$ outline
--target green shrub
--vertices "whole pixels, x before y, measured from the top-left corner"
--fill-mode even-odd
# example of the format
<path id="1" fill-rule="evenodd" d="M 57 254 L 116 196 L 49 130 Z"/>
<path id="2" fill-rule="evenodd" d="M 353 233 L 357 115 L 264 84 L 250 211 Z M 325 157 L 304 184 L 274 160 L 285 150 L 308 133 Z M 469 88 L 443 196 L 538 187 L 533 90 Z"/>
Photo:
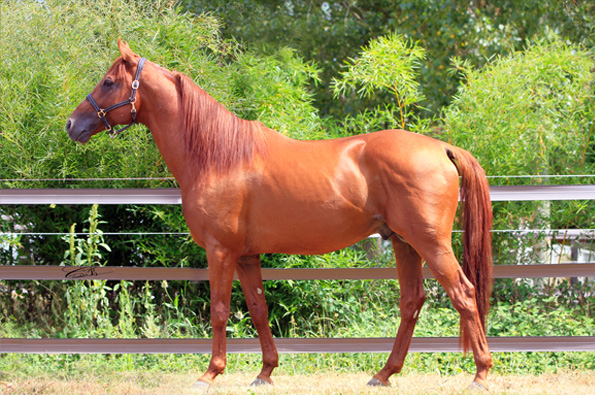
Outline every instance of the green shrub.
<path id="1" fill-rule="evenodd" d="M 592 68 L 594 64 L 592 55 L 579 46 L 567 44 L 553 34 L 545 38 L 536 40 L 523 51 L 494 59 L 483 69 L 475 69 L 462 59 L 454 59 L 454 71 L 461 73 L 464 81 L 450 106 L 445 109 L 443 116 L 445 139 L 472 152 L 479 160 L 488 175 L 512 175 L 589 174 L 593 171 L 593 162 L 587 160 L 587 154 L 592 152 L 593 117 L 595 106 L 591 84 L 593 80 Z"/>

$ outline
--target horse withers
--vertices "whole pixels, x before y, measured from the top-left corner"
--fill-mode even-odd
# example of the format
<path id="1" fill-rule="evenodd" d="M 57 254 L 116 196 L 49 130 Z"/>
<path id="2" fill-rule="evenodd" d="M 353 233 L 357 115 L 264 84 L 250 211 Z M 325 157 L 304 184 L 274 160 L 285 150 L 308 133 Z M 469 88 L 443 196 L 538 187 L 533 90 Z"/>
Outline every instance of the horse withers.
<path id="1" fill-rule="evenodd" d="M 485 332 L 485 317 L 488 311 L 492 277 L 490 229 L 492 218 L 488 181 L 477 160 L 465 150 L 428 137 L 400 130 L 390 130 L 325 141 L 302 141 L 291 139 L 257 122 L 240 119 L 223 107 L 185 75 L 159 66 L 136 55 L 127 44 L 119 40 L 119 56 L 99 83 L 68 119 L 66 128 L 71 140 L 86 143 L 94 135 L 104 130 L 117 134 L 111 125 L 141 123 L 148 127 L 167 165 L 180 187 L 184 217 L 195 242 L 206 249 L 211 289 L 212 354 L 209 366 L 196 385 L 209 385 L 226 366 L 226 325 L 230 312 L 230 301 L 234 272 L 238 274 L 262 348 L 263 367 L 254 384 L 272 383 L 271 373 L 278 364 L 278 355 L 269 325 L 260 265 L 260 255 L 265 253 L 320 254 L 344 248 L 375 233 L 391 240 L 394 248 L 400 291 L 401 319 L 393 349 L 384 367 L 370 380 L 369 385 L 389 385 L 389 376 L 401 371 L 419 313 L 425 299 L 422 278 L 423 260 L 444 288 L 461 317 L 461 344 L 465 350 L 472 349 L 477 369 L 473 385 L 487 388 L 487 375 L 492 363 Z M 463 202 L 464 254 L 462 268 L 452 252 L 451 235 L 460 192 Z"/>

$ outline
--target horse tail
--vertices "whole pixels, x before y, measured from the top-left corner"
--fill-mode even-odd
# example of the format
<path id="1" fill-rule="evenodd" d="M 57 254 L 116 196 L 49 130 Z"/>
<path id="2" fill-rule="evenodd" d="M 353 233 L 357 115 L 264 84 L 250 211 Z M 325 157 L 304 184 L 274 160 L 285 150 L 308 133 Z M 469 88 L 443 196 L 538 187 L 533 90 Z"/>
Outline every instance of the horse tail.
<path id="1" fill-rule="evenodd" d="M 460 211 L 464 231 L 462 268 L 464 273 L 475 289 L 476 304 L 482 325 L 485 332 L 486 316 L 490 306 L 490 300 L 492 289 L 493 270 L 492 263 L 492 243 L 490 230 L 492 226 L 492 211 L 488 180 L 483 169 L 475 158 L 466 150 L 452 146 L 448 146 L 447 153 L 450 159 L 456 166 L 461 179 L 460 195 L 463 207 Z M 465 353 L 470 347 L 470 339 L 465 329 L 463 321 L 461 327 L 460 339 Z"/>

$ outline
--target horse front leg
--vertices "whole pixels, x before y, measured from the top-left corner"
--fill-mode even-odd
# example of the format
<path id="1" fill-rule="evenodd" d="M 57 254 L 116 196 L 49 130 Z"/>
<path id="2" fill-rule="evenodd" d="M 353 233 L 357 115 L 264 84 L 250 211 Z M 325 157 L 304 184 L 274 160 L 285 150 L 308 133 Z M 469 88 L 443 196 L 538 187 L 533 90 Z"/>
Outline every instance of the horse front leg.
<path id="1" fill-rule="evenodd" d="M 230 305 L 231 293 L 235 269 L 236 268 L 237 256 L 228 251 L 219 248 L 217 249 L 207 249 L 207 256 L 209 271 L 211 306 L 211 320 L 213 336 L 212 351 L 211 361 L 207 370 L 198 380 L 194 386 L 199 387 L 212 384 L 216 376 L 224 371 L 226 364 L 226 328 L 230 313 Z"/>
<path id="2" fill-rule="evenodd" d="M 263 369 L 251 385 L 272 384 L 271 376 L 273 369 L 278 366 L 278 353 L 273 338 L 268 320 L 268 309 L 266 304 L 259 256 L 242 257 L 238 262 L 237 271 L 250 313 L 254 325 L 257 331 L 263 355 Z"/>

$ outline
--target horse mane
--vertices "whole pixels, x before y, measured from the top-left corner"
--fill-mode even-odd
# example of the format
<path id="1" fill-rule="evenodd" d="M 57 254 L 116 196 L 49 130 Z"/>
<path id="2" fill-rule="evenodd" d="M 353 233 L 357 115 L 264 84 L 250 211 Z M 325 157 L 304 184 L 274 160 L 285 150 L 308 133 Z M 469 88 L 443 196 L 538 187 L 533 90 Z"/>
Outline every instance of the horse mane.
<path id="1" fill-rule="evenodd" d="M 261 123 L 245 120 L 238 117 L 224 107 L 197 85 L 187 76 L 178 72 L 174 72 L 174 77 L 177 83 L 178 93 L 181 98 L 182 112 L 183 116 L 182 125 L 187 152 L 191 161 L 200 175 L 210 170 L 222 173 L 228 172 L 234 168 L 250 162 L 255 155 L 264 154 L 264 141 L 261 131 Z"/>

